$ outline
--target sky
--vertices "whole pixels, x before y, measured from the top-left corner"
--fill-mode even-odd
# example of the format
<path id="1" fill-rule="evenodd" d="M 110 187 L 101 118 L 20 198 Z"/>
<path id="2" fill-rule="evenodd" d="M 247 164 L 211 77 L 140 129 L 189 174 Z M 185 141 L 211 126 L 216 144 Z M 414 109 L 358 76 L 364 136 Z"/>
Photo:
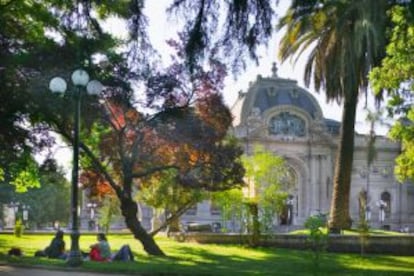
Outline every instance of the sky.
<path id="1" fill-rule="evenodd" d="M 259 74 L 265 77 L 271 75 L 271 69 L 273 61 L 277 63 L 279 77 L 296 80 L 300 86 L 308 90 L 318 100 L 325 118 L 341 121 L 342 111 L 342 107 L 334 102 L 327 103 L 325 95 L 323 91 L 316 93 L 312 87 L 306 88 L 303 81 L 303 71 L 306 55 L 299 59 L 295 65 L 291 62 L 280 63 L 277 57 L 278 47 L 279 41 L 282 33 L 276 33 L 269 43 L 267 48 L 262 48 L 259 52 L 260 57 L 258 66 L 253 62 L 249 62 L 245 71 L 236 76 L 229 75 L 225 82 L 225 87 L 223 93 L 225 102 L 231 107 L 235 102 L 238 96 L 239 91 L 246 92 L 249 86 L 249 82 L 254 82 Z M 166 40 L 175 37 L 180 24 L 180 20 L 172 18 L 167 19 L 165 9 L 171 0 L 155 0 L 147 2 L 144 12 L 149 18 L 148 31 L 152 44 L 163 54 L 165 66 L 168 62 L 168 58 L 172 51 L 165 43 Z M 366 111 L 364 110 L 365 98 L 362 96 L 359 102 L 357 113 L 356 128 L 357 133 L 369 133 L 369 128 L 366 119 Z M 121 38 L 126 38 L 126 24 L 114 18 L 104 23 L 104 28 Z M 70 165 L 72 157 L 71 148 L 59 146 L 59 148 L 53 149 L 55 155 L 62 165 L 67 169 Z M 285 0 L 279 0 L 280 4 L 276 10 L 277 14 L 283 15 L 291 1 Z M 386 135 L 387 127 L 381 126 L 377 126 L 376 133 L 380 135 Z M 373 99 L 371 96 L 367 104 L 369 109 L 374 110 Z"/>
<path id="2" fill-rule="evenodd" d="M 278 44 L 283 33 L 275 33 L 267 48 L 262 48 L 259 52 L 260 58 L 258 66 L 253 62 L 249 62 L 246 70 L 235 77 L 230 75 L 226 80 L 223 95 L 226 102 L 230 108 L 235 102 L 238 96 L 239 91 L 246 92 L 249 86 L 249 82 L 254 82 L 259 74 L 265 77 L 271 75 L 271 69 L 273 61 L 277 63 L 279 77 L 296 80 L 300 86 L 308 90 L 318 101 L 322 109 L 325 118 L 341 121 L 342 111 L 342 107 L 335 102 L 327 103 L 323 90 L 318 93 L 312 87 L 306 88 L 303 81 L 303 71 L 306 58 L 306 54 L 294 64 L 289 61 L 281 64 L 277 57 L 278 53 Z M 166 58 L 171 52 L 166 46 L 165 41 L 170 38 L 175 37 L 177 29 L 180 23 L 179 20 L 172 18 L 167 18 L 165 14 L 165 8 L 172 0 L 159 0 L 155 1 L 148 1 L 146 6 L 144 12 L 149 18 L 149 31 L 150 39 L 157 49 L 162 49 L 162 52 Z M 359 133 L 369 133 L 369 128 L 366 119 L 367 114 L 364 109 L 365 103 L 365 97 L 361 97 L 358 107 L 356 125 L 356 131 Z M 283 15 L 289 6 L 290 0 L 280 0 L 279 6 L 275 9 L 278 15 Z M 114 24 L 107 27 L 118 34 L 122 34 L 122 30 L 116 29 L 123 26 L 120 24 Z M 383 126 L 377 126 L 376 132 L 381 135 L 385 135 L 388 129 Z M 369 110 L 374 110 L 373 97 L 369 97 L 368 106 Z"/>

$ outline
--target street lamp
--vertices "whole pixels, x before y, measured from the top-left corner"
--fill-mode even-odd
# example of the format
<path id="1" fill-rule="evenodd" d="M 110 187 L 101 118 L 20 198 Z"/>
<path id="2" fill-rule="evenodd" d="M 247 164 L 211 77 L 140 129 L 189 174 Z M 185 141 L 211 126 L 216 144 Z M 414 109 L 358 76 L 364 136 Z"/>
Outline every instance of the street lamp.
<path id="1" fill-rule="evenodd" d="M 76 87 L 74 95 L 75 101 L 74 126 L 73 135 L 73 164 L 72 171 L 71 204 L 71 222 L 72 226 L 71 233 L 71 246 L 68 258 L 68 264 L 72 266 L 79 266 L 82 262 L 82 257 L 79 248 L 79 237 L 80 235 L 78 227 L 78 188 L 79 166 L 79 133 L 80 117 L 81 95 L 81 88 L 86 87 L 87 94 L 94 95 L 98 95 L 101 91 L 103 87 L 99 81 L 95 80 L 89 81 L 89 76 L 87 72 L 81 69 L 73 71 L 71 78 L 72 82 Z M 60 77 L 54 77 L 49 84 L 49 89 L 55 93 L 65 93 L 67 86 L 66 81 Z"/>

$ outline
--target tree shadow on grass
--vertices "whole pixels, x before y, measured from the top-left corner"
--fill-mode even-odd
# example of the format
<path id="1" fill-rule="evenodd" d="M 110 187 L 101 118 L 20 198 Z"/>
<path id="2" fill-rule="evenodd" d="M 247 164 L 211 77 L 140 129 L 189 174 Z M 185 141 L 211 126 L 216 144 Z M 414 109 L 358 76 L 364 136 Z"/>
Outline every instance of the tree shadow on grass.
<path id="1" fill-rule="evenodd" d="M 186 274 L 229 275 L 235 274 L 250 275 L 373 275 L 377 276 L 384 275 L 413 275 L 414 271 L 414 259 L 411 257 L 404 258 L 389 256 L 373 255 L 362 258 L 356 254 L 323 254 L 319 264 L 317 267 L 313 264 L 311 252 L 307 251 L 292 250 L 273 248 L 257 248 L 253 250 L 260 254 L 252 256 L 244 254 L 226 255 L 221 252 L 214 253 L 201 247 L 183 247 L 179 249 L 179 256 L 191 256 L 185 260 L 179 257 L 170 257 L 169 259 L 173 261 L 176 270 L 180 266 L 179 271 Z"/>
<path id="2" fill-rule="evenodd" d="M 369 255 L 362 257 L 358 254 L 329 253 L 323 255 L 320 266 L 320 271 L 313 275 L 373 275 L 378 276 L 385 275 L 389 276 L 396 275 L 414 275 L 414 257 L 406 257 L 375 255 Z"/>
<path id="3" fill-rule="evenodd" d="M 244 253 L 230 255 L 220 252 L 211 253 L 211 251 L 199 247 L 183 247 L 179 249 L 179 256 L 190 256 L 186 261 L 179 257 L 168 257 L 175 261 L 175 265 L 182 266 L 183 270 L 189 273 L 213 275 L 232 275 L 236 274 L 249 275 L 306 275 L 306 271 L 308 266 L 301 252 L 294 254 L 276 253 L 280 249 L 255 248 L 255 254 L 242 254 Z M 241 246 L 240 251 L 245 250 Z M 187 266 L 185 270 L 183 266 Z M 251 250 L 245 252 L 250 252 Z"/>

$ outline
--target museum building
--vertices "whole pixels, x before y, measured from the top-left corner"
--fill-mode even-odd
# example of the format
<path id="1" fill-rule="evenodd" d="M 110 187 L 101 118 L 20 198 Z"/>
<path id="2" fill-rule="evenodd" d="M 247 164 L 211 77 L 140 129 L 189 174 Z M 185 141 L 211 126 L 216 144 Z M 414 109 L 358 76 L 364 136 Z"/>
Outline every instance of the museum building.
<path id="1" fill-rule="evenodd" d="M 252 154 L 255 145 L 260 144 L 267 150 L 284 158 L 289 171 L 289 177 L 283 182 L 283 188 L 289 195 L 287 202 L 289 213 L 289 220 L 275 219 L 276 224 L 287 224 L 301 226 L 309 216 L 317 214 L 328 214 L 332 196 L 335 161 L 340 135 L 340 122 L 325 118 L 316 98 L 304 88 L 298 86 L 296 80 L 280 78 L 277 74 L 277 69 L 274 63 L 269 78 L 258 75 L 256 80 L 250 83 L 247 92 L 240 92 L 237 100 L 232 109 L 235 118 L 233 131 L 243 144 L 246 154 Z M 350 214 L 353 221 L 358 222 L 361 205 L 359 200 L 361 192 L 368 194 L 368 206 L 366 214 L 373 228 L 414 229 L 414 185 L 410 183 L 399 183 L 394 176 L 395 158 L 400 154 L 400 145 L 382 136 L 376 137 L 375 146 L 377 157 L 367 169 L 368 136 L 356 133 L 350 197 Z M 211 222 L 219 220 L 219 215 L 209 202 L 203 202 L 181 218 L 184 222 L 188 221 Z"/>

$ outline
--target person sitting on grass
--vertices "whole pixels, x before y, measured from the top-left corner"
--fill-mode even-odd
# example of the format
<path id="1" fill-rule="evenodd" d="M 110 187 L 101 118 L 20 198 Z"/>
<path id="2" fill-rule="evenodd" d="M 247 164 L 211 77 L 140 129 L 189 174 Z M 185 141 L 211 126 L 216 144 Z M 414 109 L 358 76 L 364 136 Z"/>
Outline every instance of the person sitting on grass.
<path id="1" fill-rule="evenodd" d="M 119 251 L 112 256 L 110 246 L 104 233 L 99 233 L 97 236 L 98 243 L 94 244 L 90 246 L 91 250 L 89 254 L 90 260 L 103 262 L 110 261 L 133 261 L 134 257 L 130 248 L 128 245 L 123 245 Z"/>
<path id="2" fill-rule="evenodd" d="M 66 259 L 67 255 L 65 252 L 65 241 L 63 240 L 64 232 L 60 230 L 59 229 L 56 233 L 49 246 L 45 248 L 44 252 L 44 256 L 47 256 L 48 258 L 61 259 Z"/>

